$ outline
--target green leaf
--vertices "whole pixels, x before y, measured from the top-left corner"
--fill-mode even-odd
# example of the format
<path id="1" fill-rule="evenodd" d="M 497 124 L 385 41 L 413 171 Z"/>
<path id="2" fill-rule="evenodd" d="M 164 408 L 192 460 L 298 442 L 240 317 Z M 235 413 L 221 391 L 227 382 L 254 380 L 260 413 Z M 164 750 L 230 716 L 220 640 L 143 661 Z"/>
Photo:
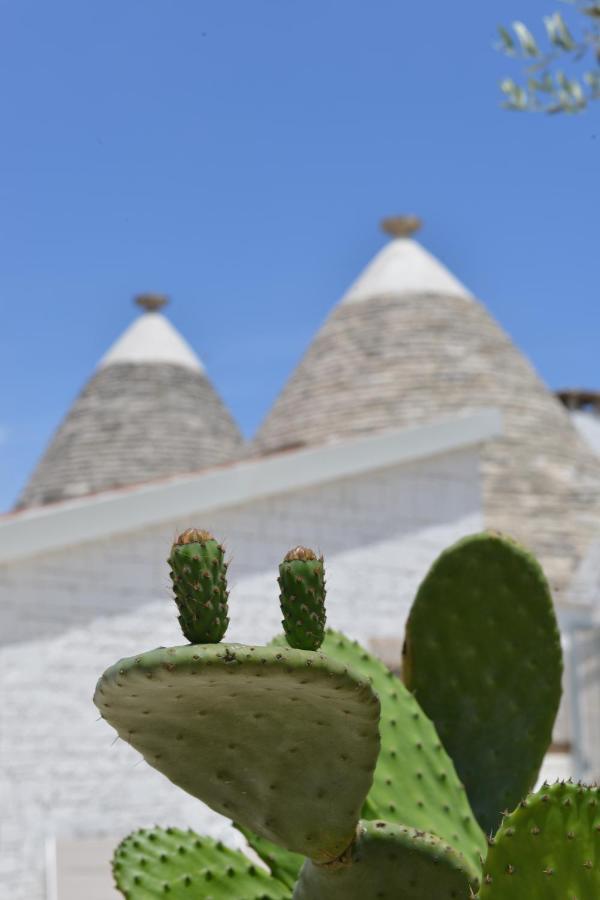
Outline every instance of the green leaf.
<path id="1" fill-rule="evenodd" d="M 578 104 L 583 105 L 585 104 L 585 96 L 582 88 L 580 83 L 576 80 L 570 82 L 570 91 L 573 97 Z"/>
<path id="2" fill-rule="evenodd" d="M 528 104 L 526 92 L 511 79 L 506 79 L 501 82 L 500 87 L 503 93 L 507 96 L 509 109 L 526 109 Z"/>
<path id="3" fill-rule="evenodd" d="M 501 45 L 500 49 L 509 54 L 514 56 L 515 48 L 515 43 L 511 35 L 507 29 L 502 26 L 498 26 L 498 31 L 501 41 Z"/>
<path id="4" fill-rule="evenodd" d="M 594 97 L 600 90 L 600 73 L 594 72 L 589 71 L 584 74 L 583 78 L 585 82 L 589 87 Z"/>
<path id="5" fill-rule="evenodd" d="M 554 90 L 554 85 L 551 74 L 547 72 L 540 78 L 536 78 L 532 77 L 527 80 L 527 87 L 530 92 L 537 92 L 552 93 Z"/>
<path id="6" fill-rule="evenodd" d="M 543 76 L 539 84 L 538 90 L 548 93 L 551 93 L 554 89 L 554 84 L 552 76 L 548 71 Z"/>
<path id="7" fill-rule="evenodd" d="M 564 98 L 566 103 L 569 104 L 573 101 L 577 104 L 583 104 L 585 101 L 583 91 L 578 81 L 567 78 L 563 72 L 558 72 L 556 76 L 557 82 L 566 96 Z"/>
<path id="8" fill-rule="evenodd" d="M 556 80 L 559 85 L 564 91 L 568 92 L 570 83 L 564 72 L 558 71 L 556 74 Z"/>
<path id="9" fill-rule="evenodd" d="M 515 21 L 513 24 L 513 28 L 519 41 L 522 50 L 527 56 L 538 57 L 540 54 L 537 44 L 533 36 L 527 27 L 521 21 Z"/>
<path id="10" fill-rule="evenodd" d="M 592 18 L 596 19 L 600 19 L 600 4 L 594 4 L 590 6 L 582 8 L 582 12 L 586 15 Z"/>
<path id="11" fill-rule="evenodd" d="M 556 12 L 550 16 L 543 17 L 549 39 L 554 45 L 560 49 L 567 51 L 571 51 L 576 48 L 576 44 L 565 23 L 560 13 Z"/>

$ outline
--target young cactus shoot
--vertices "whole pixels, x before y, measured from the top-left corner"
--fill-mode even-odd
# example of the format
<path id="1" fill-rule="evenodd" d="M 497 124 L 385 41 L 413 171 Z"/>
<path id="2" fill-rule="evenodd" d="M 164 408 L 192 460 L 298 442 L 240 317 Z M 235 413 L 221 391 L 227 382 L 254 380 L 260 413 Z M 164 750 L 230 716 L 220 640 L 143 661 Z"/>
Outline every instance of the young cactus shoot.
<path id="1" fill-rule="evenodd" d="M 224 549 L 209 532 L 191 528 L 181 533 L 173 545 L 168 559 L 175 598 L 179 611 L 179 621 L 184 635 L 191 644 L 218 643 L 223 639 L 229 623 L 227 599 L 228 595 L 226 575 L 228 565 L 224 559 Z"/>
<path id="2" fill-rule="evenodd" d="M 280 601 L 283 617 L 282 623 L 288 644 L 293 648 L 314 651 L 319 649 L 324 639 L 326 615 L 325 610 L 325 594 L 324 561 L 322 555 L 319 559 L 313 550 L 299 545 L 288 552 L 279 568 Z"/>

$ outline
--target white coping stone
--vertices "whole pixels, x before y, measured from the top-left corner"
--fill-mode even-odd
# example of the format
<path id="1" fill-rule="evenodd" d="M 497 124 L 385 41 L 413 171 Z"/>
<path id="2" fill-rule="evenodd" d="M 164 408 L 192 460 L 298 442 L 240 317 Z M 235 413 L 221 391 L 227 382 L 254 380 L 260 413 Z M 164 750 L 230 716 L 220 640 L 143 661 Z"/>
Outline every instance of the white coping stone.
<path id="1" fill-rule="evenodd" d="M 326 483 L 480 444 L 502 434 L 502 417 L 498 410 L 483 408 L 432 423 L 344 441 L 210 468 L 195 475 L 173 477 L 123 490 L 105 491 L 91 496 L 30 509 L 0 517 L 0 562 L 11 562 L 24 557 L 162 522 L 195 512 L 213 512 L 259 499 Z"/>
<path id="2" fill-rule="evenodd" d="M 112 346 L 100 361 L 98 368 L 103 368 L 114 363 L 168 363 L 180 365 L 203 373 L 204 368 L 200 360 L 190 346 L 165 316 L 158 312 L 146 312 L 135 320 Z"/>
<path id="3" fill-rule="evenodd" d="M 600 417 L 598 414 L 584 411 L 574 411 L 572 414 L 572 419 L 577 430 L 587 444 L 596 454 L 600 455 Z"/>
<path id="4" fill-rule="evenodd" d="M 397 238 L 385 246 L 366 267 L 342 298 L 341 303 L 356 303 L 378 296 L 386 295 L 419 294 L 430 294 L 459 296 L 473 300 L 473 296 L 462 283 L 451 274 L 449 270 L 417 242 L 407 238 Z"/>

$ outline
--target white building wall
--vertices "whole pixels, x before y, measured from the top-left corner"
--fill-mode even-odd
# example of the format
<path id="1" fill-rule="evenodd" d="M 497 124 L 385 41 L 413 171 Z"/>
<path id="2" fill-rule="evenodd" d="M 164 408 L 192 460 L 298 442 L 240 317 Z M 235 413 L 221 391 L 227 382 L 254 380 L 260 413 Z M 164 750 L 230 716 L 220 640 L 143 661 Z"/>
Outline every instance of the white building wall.
<path id="1" fill-rule="evenodd" d="M 47 836 L 82 837 L 126 834 L 130 829 L 157 823 L 190 826 L 234 840 L 226 822 L 155 773 L 127 746 L 99 719 L 90 699 L 99 674 L 116 659 L 159 644 L 182 643 L 170 594 L 166 554 L 177 531 L 191 525 L 210 528 L 225 543 L 232 557 L 229 640 L 262 643 L 280 630 L 275 568 L 286 550 L 299 542 L 311 545 L 326 554 L 329 624 L 366 642 L 372 638 L 401 637 L 410 599 L 430 563 L 445 546 L 482 525 L 477 450 L 462 451 L 224 510 L 205 521 L 188 519 L 0 567 L 0 606 L 4 646 L 0 651 L 0 842 L 0 900 L 41 900 L 44 896 L 44 844 Z"/>

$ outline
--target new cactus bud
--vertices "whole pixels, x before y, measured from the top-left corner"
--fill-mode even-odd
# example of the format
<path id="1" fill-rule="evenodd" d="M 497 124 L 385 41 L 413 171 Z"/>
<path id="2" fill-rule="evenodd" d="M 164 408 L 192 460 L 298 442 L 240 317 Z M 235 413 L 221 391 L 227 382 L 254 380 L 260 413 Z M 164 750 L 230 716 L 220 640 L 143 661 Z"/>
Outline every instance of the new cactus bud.
<path id="1" fill-rule="evenodd" d="M 209 532 L 191 528 L 183 532 L 173 545 L 168 561 L 170 565 L 175 598 L 179 611 L 179 621 L 184 635 L 192 644 L 209 643 L 218 643 L 224 636 L 229 622 L 227 601 L 228 595 L 226 578 L 227 564 L 224 559 L 224 549 Z"/>
<path id="2" fill-rule="evenodd" d="M 306 650 L 318 650 L 324 639 L 326 615 L 325 610 L 325 586 L 323 557 L 318 558 L 312 549 L 298 546 L 287 553 L 279 568 L 280 603 L 284 618 L 282 622 L 288 644 L 294 648 Z"/>

